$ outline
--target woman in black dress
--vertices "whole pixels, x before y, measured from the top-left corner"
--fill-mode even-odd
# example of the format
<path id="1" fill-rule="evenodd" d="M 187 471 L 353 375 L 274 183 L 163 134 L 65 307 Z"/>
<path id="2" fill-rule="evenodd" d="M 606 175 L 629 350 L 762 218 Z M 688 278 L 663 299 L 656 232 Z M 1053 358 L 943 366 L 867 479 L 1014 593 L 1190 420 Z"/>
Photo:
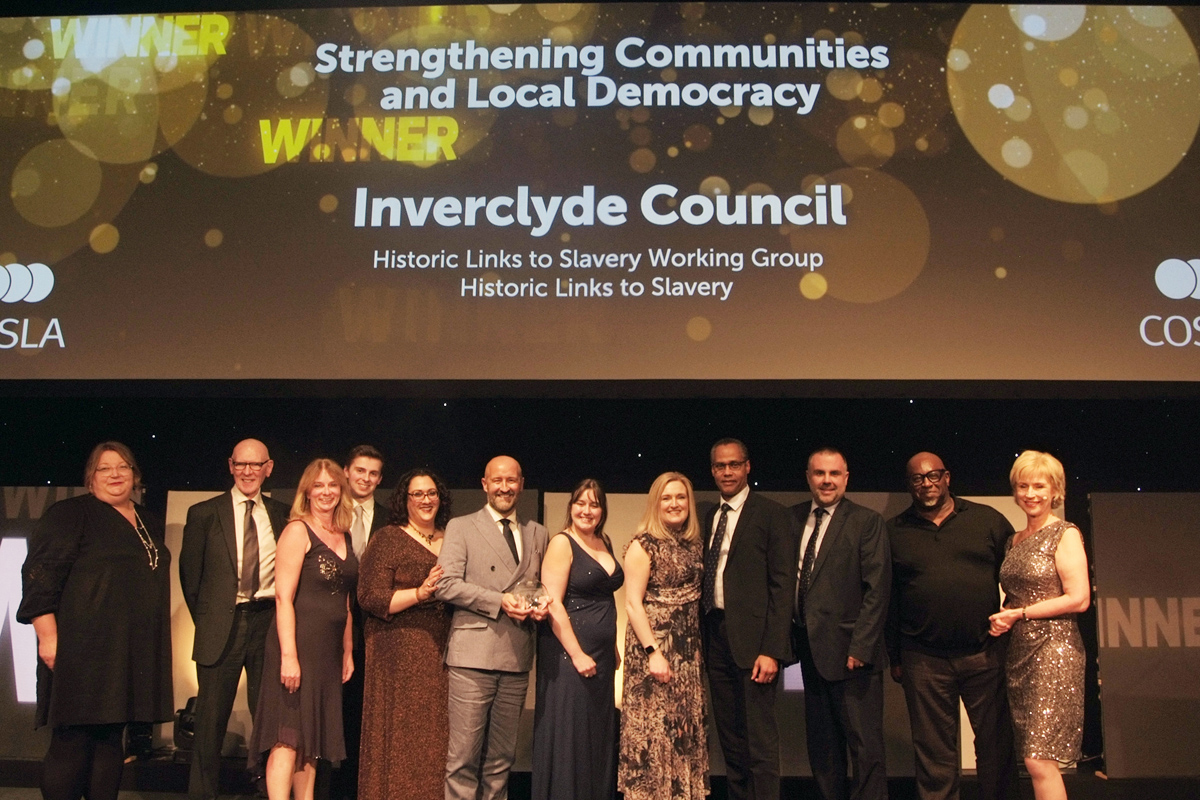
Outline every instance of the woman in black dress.
<path id="1" fill-rule="evenodd" d="M 43 763 L 42 792 L 46 800 L 116 799 L 123 769 L 122 732 L 128 722 L 166 722 L 172 715 L 170 620 L 170 552 L 165 548 L 163 520 L 133 502 L 132 493 L 140 487 L 141 473 L 128 446 L 106 441 L 93 450 L 85 468 L 84 482 L 91 494 L 57 502 L 46 511 L 30 538 L 28 555 L 23 568 L 23 597 L 17 616 L 19 622 L 32 623 L 38 636 L 38 725 L 52 726 L 51 742 Z"/>
<path id="2" fill-rule="evenodd" d="M 617 730 L 613 680 L 620 660 L 616 644 L 616 610 L 613 593 L 623 585 L 624 573 L 603 530 L 607 515 L 606 497 L 598 482 L 587 478 L 577 486 L 570 497 L 568 527 L 550 540 L 541 568 L 541 577 L 552 599 L 549 618 L 539 626 L 537 678 L 533 749 L 532 800 L 553 800 L 570 797 L 579 800 L 610 800 L 614 795 L 616 771 L 615 748 Z"/>
<path id="3" fill-rule="evenodd" d="M 348 532 L 352 519 L 348 483 L 340 466 L 328 459 L 318 459 L 309 464 L 299 482 L 291 516 L 278 541 L 275 566 L 276 620 L 267 638 L 262 684 L 250 747 L 251 768 L 258 766 L 263 752 L 270 751 L 265 770 L 269 800 L 286 800 L 292 792 L 297 800 L 313 799 L 316 759 L 324 759 L 336 764 L 345 758 L 341 687 L 354 671 L 349 597 L 355 589 L 358 567 Z"/>

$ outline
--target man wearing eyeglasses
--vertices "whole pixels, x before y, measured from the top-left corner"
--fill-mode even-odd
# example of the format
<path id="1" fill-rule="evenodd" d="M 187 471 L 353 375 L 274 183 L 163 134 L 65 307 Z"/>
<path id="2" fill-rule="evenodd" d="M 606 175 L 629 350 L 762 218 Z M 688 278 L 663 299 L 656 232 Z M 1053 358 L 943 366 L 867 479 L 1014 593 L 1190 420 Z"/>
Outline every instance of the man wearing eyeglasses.
<path id="1" fill-rule="evenodd" d="M 886 634 L 892 677 L 903 685 L 909 711 L 916 762 L 917 788 L 922 800 L 956 800 L 959 796 L 959 701 L 964 703 L 974 732 L 980 798 L 998 800 L 1016 795 L 1016 766 L 1004 679 L 1004 638 L 988 636 L 988 615 L 999 606 L 999 571 L 1013 528 L 997 510 L 950 494 L 950 473 L 936 454 L 922 451 L 907 461 L 906 481 L 914 503 L 887 523 L 892 557 L 892 596 Z"/>
<path id="2" fill-rule="evenodd" d="M 287 522 L 290 507 L 263 495 L 260 488 L 274 467 L 267 448 L 260 440 L 248 439 L 237 443 L 228 463 L 235 485 L 227 492 L 189 507 L 179 561 L 180 581 L 184 597 L 195 624 L 193 659 L 196 663 L 198 687 L 195 706 L 194 740 L 188 792 L 190 800 L 212 800 L 218 796 L 221 750 L 242 670 L 246 671 L 248 702 L 252 714 L 256 711 L 266 637 L 274 616 L 274 572 L 276 539 Z"/>
<path id="3" fill-rule="evenodd" d="M 786 508 L 749 490 L 748 478 L 751 466 L 746 446 L 737 439 L 721 439 L 710 448 L 711 471 L 722 500 L 704 516 L 705 557 L 701 599 L 706 666 L 717 731 L 726 764 L 728 796 L 734 800 L 776 800 L 779 796 L 780 747 L 775 707 L 781 682 L 777 679 L 780 664 L 791 660 L 790 627 L 797 531 Z"/>

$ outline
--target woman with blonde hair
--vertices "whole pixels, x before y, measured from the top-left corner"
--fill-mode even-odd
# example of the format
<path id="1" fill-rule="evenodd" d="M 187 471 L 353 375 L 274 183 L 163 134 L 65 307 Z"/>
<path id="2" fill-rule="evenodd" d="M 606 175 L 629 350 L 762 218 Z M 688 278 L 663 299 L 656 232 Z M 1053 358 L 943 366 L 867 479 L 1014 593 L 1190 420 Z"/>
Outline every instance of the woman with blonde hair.
<path id="1" fill-rule="evenodd" d="M 265 770 L 269 800 L 286 800 L 292 792 L 297 800 L 313 800 L 316 759 L 337 763 L 346 757 L 343 732 L 341 686 L 354 672 L 349 599 L 356 586 L 358 567 L 348 532 L 352 519 L 348 482 L 340 466 L 330 459 L 315 459 L 305 470 L 298 485 L 289 523 L 279 536 L 275 561 L 276 619 L 267 638 L 262 684 L 252 737 L 249 745 L 251 766 L 257 766 L 264 752 L 269 751 Z"/>
<path id="2" fill-rule="evenodd" d="M 1058 764 L 1079 760 L 1082 735 L 1085 655 L 1075 616 L 1090 606 L 1090 587 L 1086 556 L 1080 530 L 1053 513 L 1065 500 L 1065 474 L 1061 463 L 1050 454 L 1026 450 L 1016 460 L 1009 474 L 1015 500 L 1027 516 L 1027 526 L 1011 538 L 999 576 L 1006 596 L 1002 610 L 990 617 L 992 636 L 1010 634 L 1006 667 L 1009 703 L 1013 718 L 1016 746 L 1031 776 L 1036 800 L 1065 800 L 1066 794 Z"/>
<path id="3" fill-rule="evenodd" d="M 694 800 L 708 794 L 708 749 L 705 724 L 699 608 L 703 570 L 703 547 L 691 481 L 678 472 L 661 474 L 652 485 L 638 534 L 626 550 L 624 565 L 626 594 L 627 626 L 618 776 L 618 788 L 627 800 L 656 800 L 667 797 Z"/>

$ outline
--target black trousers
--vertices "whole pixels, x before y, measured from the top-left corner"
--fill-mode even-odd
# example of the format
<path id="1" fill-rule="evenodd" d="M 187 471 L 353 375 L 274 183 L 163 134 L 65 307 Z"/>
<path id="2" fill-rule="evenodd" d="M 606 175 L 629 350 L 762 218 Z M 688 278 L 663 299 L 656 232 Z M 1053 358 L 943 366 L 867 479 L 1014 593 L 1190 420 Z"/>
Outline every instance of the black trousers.
<path id="1" fill-rule="evenodd" d="M 1004 669 L 1006 638 L 994 638 L 982 652 L 966 656 L 946 658 L 906 650 L 901 652 L 902 682 L 910 717 L 916 764 L 917 787 L 921 800 L 957 800 L 959 796 L 959 776 L 960 698 L 965 707 L 974 733 L 980 800 L 1009 800 L 1016 797 L 1017 777 L 1012 728 L 1008 709 Z"/>
<path id="2" fill-rule="evenodd" d="M 726 764 L 728 796 L 731 800 L 778 800 L 780 793 L 780 751 L 776 707 L 781 678 L 767 684 L 756 683 L 750 680 L 751 670 L 738 667 L 729 648 L 724 612 L 718 610 L 705 614 L 705 659 L 717 732 Z"/>
<path id="3" fill-rule="evenodd" d="M 883 693 L 882 674 L 876 665 L 851 672 L 845 680 L 828 681 L 821 676 L 814 662 L 806 628 L 793 627 L 793 635 L 803 672 L 808 756 L 823 800 L 887 800 L 887 788 L 883 726 Z M 846 779 L 848 765 L 852 774 L 849 786 Z"/>
<path id="4" fill-rule="evenodd" d="M 243 668 L 246 672 L 248 701 L 251 714 L 256 714 L 264 658 L 265 640 L 274 618 L 274 603 L 257 602 L 253 606 L 237 607 L 227 647 L 220 660 L 212 666 L 196 665 L 198 685 L 194 722 L 194 741 L 188 788 L 189 800 L 215 800 L 219 794 L 219 779 L 222 748 Z M 281 676 L 275 675 L 270 678 L 279 681 Z"/>
<path id="5" fill-rule="evenodd" d="M 113 800 L 117 798 L 124 766 L 124 755 L 122 736 L 126 722 L 106 724 L 58 726 L 52 731 L 50 744 L 43 762 L 41 789 L 44 800 L 79 800 L 83 797 L 93 800 Z"/>

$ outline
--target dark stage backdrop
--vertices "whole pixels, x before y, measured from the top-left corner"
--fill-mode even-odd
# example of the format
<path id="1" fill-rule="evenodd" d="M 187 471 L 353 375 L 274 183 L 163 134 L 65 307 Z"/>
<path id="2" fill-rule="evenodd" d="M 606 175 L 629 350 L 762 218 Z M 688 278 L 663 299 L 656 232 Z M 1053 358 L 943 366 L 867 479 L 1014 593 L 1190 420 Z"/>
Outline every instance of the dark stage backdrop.
<path id="1" fill-rule="evenodd" d="M 105 18 L 45 7 L 0 22 L 0 297 L 0 369 L 8 378 L 621 379 L 1187 380 L 1200 379 L 1200 255 L 1194 235 L 1200 163 L 1192 146 L 1200 119 L 1199 11 L 1185 7 L 835 3 L 527 4 L 242 10 L 161 11 L 175 3 L 104 4 Z M 931 358 L 931 343 L 954 343 Z"/>
<path id="2" fill-rule="evenodd" d="M 1090 496 L 1096 565 L 1099 645 L 1106 758 L 1110 778 L 1200 776 L 1200 664 L 1200 578 L 1195 567 L 1200 563 L 1200 494 L 1155 494 L 1103 493 Z"/>

